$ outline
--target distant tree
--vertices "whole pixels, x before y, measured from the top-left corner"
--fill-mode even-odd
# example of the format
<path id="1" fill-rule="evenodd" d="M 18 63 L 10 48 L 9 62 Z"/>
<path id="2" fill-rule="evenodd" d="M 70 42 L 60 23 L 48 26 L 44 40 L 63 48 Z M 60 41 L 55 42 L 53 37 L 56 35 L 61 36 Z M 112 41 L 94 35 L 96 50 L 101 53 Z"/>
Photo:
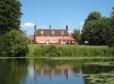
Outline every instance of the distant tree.
<path id="1" fill-rule="evenodd" d="M 12 29 L 19 29 L 20 27 L 20 18 L 22 14 L 21 11 L 21 4 L 19 0 L 0 0 L 0 35 L 4 34 L 6 32 L 11 30 Z"/>
<path id="2" fill-rule="evenodd" d="M 75 41 L 79 42 L 81 37 L 80 30 L 81 29 L 75 29 L 72 34 L 73 38 L 74 36 Z"/>

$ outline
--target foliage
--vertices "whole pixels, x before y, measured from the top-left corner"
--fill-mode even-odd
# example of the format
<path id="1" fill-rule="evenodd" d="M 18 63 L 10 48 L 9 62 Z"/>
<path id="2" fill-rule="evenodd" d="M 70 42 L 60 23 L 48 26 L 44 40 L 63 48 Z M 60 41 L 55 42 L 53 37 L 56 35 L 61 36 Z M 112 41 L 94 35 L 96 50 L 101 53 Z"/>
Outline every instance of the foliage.
<path id="1" fill-rule="evenodd" d="M 21 4 L 19 0 L 0 0 L 0 35 L 1 35 L 6 32 L 12 29 L 19 29 L 20 27 L 20 18 L 22 14 L 21 11 L 21 7 L 20 9 L 21 5 Z"/>
<path id="2" fill-rule="evenodd" d="M 85 21 L 84 26 L 82 32 L 81 38 L 81 42 L 84 43 L 86 41 L 88 41 L 90 45 L 91 44 L 95 44 L 92 42 L 94 42 L 96 37 L 93 36 L 95 36 L 94 33 L 96 33 L 95 29 L 96 28 L 98 28 L 98 24 L 97 26 L 96 24 L 101 17 L 101 14 L 98 12 L 91 12 L 88 16 L 86 20 Z M 94 26 L 95 28 L 93 28 Z"/>
<path id="3" fill-rule="evenodd" d="M 8 32 L 0 37 L 1 41 L 0 39 L 0 55 L 3 56 L 12 56 L 10 57 L 19 56 L 25 56 L 27 54 L 28 50 L 27 43 L 25 37 L 22 33 L 21 31 L 15 30 L 14 29 L 12 30 L 9 32 Z"/>
<path id="4" fill-rule="evenodd" d="M 86 20 L 85 19 L 85 24 L 89 22 L 89 21 L 98 20 L 100 17 L 101 19 L 101 14 L 99 12 L 95 11 L 94 11 L 90 13 L 89 14 Z"/>
<path id="5" fill-rule="evenodd" d="M 55 57 L 60 55 L 60 54 L 56 46 L 52 45 L 49 45 L 47 49 L 47 55 L 51 57 Z"/>
<path id="6" fill-rule="evenodd" d="M 82 40 L 85 40 L 83 42 L 87 40 L 89 43 L 89 44 L 96 45 L 107 45 L 109 42 L 110 41 L 109 36 L 110 35 L 109 31 L 111 28 L 110 27 L 108 18 L 104 17 L 103 17 L 98 20 L 94 20 L 87 23 L 86 24 L 84 27 L 82 35 Z"/>
<path id="7" fill-rule="evenodd" d="M 1 38 L 0 43 L 0 56 L 24 56 L 26 55 L 28 51 L 27 47 L 26 40 L 23 33 L 19 30 L 20 26 L 20 18 L 22 14 L 21 11 L 21 4 L 19 0 L 0 0 L 0 40 Z"/>
<path id="8" fill-rule="evenodd" d="M 113 33 L 114 29 L 114 7 L 112 8 L 113 10 L 110 17 L 111 23 L 111 28 L 109 32 L 110 32 L 111 36 L 109 37 L 110 39 L 110 46 L 113 46 L 114 48 L 114 31 Z"/>
<path id="9" fill-rule="evenodd" d="M 90 13 L 85 21 L 85 22 L 82 32 L 81 38 L 81 42 L 84 43 L 86 41 L 88 41 L 90 45 L 106 45 L 111 46 L 114 42 L 114 37 L 113 30 L 114 30 L 113 26 L 114 24 L 112 20 L 113 16 L 114 13 L 113 12 L 110 18 L 108 17 L 102 17 L 100 13 L 98 12 L 93 12 L 91 13 Z"/>
<path id="10" fill-rule="evenodd" d="M 88 84 L 113 84 L 114 82 L 114 72 L 110 72 L 112 73 L 106 73 L 92 74 L 88 74 L 86 77 L 87 81 L 88 79 Z"/>
<path id="11" fill-rule="evenodd" d="M 51 46 L 49 45 L 45 45 L 31 44 L 33 45 L 29 45 L 30 52 L 28 56 L 37 57 L 46 57 L 50 55 L 50 56 L 55 57 L 103 57 L 112 56 L 112 50 L 108 47 L 104 46 L 106 47 L 102 46 L 85 46 L 81 45 L 83 46 L 79 45 L 55 45 Z"/>
<path id="12" fill-rule="evenodd" d="M 43 45 L 39 45 L 41 46 L 37 46 L 39 47 L 37 48 L 32 52 L 35 52 L 31 55 L 41 56 L 43 56 L 54 57 L 59 56 L 59 52 L 56 46 L 52 45 L 45 46 Z"/>
<path id="13" fill-rule="evenodd" d="M 81 37 L 80 30 L 79 29 L 75 29 L 73 32 L 73 34 L 72 34 L 75 40 L 75 41 L 79 42 Z"/>

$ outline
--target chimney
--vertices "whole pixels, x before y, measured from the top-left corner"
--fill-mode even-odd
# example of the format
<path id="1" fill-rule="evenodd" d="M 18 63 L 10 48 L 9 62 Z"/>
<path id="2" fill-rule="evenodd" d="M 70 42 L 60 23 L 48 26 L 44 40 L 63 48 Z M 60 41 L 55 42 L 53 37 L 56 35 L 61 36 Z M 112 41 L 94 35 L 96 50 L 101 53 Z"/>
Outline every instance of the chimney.
<path id="1" fill-rule="evenodd" d="M 36 30 L 36 25 L 34 25 L 34 42 L 35 42 Z"/>
<path id="2" fill-rule="evenodd" d="M 34 25 L 34 31 L 36 31 L 36 25 Z"/>
<path id="3" fill-rule="evenodd" d="M 51 25 L 49 25 L 49 29 L 51 29 Z"/>
<path id="4" fill-rule="evenodd" d="M 68 25 L 66 25 L 66 31 L 68 31 Z"/>

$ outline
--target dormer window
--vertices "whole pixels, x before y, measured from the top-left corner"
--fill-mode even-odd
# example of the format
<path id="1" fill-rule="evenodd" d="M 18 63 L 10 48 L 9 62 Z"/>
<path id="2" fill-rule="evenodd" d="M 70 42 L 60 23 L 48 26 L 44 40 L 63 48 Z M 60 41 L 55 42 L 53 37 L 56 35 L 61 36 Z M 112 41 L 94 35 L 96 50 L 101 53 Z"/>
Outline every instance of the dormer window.
<path id="1" fill-rule="evenodd" d="M 54 34 L 54 31 L 52 31 L 52 34 Z"/>
<path id="2" fill-rule="evenodd" d="M 45 34 L 44 33 L 44 31 L 41 31 L 41 35 Z"/>
<path id="3" fill-rule="evenodd" d="M 64 35 L 64 31 L 61 31 L 61 35 Z"/>

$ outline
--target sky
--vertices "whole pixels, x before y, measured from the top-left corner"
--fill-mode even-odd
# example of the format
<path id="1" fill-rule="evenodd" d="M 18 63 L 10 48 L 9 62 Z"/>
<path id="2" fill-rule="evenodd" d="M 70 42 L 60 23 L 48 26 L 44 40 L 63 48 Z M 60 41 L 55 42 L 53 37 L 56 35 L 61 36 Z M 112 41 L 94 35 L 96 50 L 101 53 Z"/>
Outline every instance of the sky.
<path id="1" fill-rule="evenodd" d="M 71 32 L 75 29 L 78 28 L 82 28 L 83 24 L 89 13 L 93 11 L 97 11 L 101 13 L 103 17 L 104 16 L 110 16 L 112 9 L 113 6 L 114 8 L 114 0 L 20 0 L 22 4 L 22 12 L 23 14 L 21 18 L 21 29 L 27 33 L 27 35 L 32 35 L 33 33 L 33 27 L 35 23 L 37 25 L 37 29 L 40 28 L 48 28 L 50 24 L 52 27 L 53 28 L 60 29 L 64 29 L 66 24 L 67 25 L 69 26 L 69 32 Z"/>

